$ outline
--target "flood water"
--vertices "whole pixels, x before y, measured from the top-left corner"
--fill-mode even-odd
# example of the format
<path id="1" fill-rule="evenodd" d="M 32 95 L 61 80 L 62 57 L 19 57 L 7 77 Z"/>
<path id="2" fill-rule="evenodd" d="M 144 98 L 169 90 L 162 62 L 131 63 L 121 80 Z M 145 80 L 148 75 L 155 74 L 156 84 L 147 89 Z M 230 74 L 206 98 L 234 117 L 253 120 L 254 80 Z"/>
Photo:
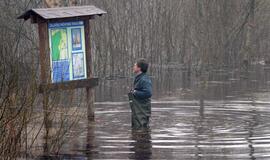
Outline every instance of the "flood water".
<path id="1" fill-rule="evenodd" d="M 151 129 L 147 131 L 136 132 L 131 130 L 130 117 L 130 109 L 128 104 L 126 95 L 132 82 L 132 78 L 112 78 L 102 79 L 100 85 L 96 90 L 96 121 L 91 123 L 83 120 L 78 123 L 66 137 L 68 137 L 60 151 L 60 155 L 56 156 L 41 155 L 39 159 L 95 159 L 167 159 L 194 160 L 205 159 L 209 160 L 260 159 L 270 159 L 270 69 L 266 67 L 255 67 L 247 73 L 230 72 L 219 70 L 204 74 L 207 80 L 199 80 L 195 76 L 191 76 L 186 72 L 181 72 L 177 69 L 168 69 L 158 75 L 152 77 L 154 90 L 154 94 L 152 102 L 152 108 Z"/>

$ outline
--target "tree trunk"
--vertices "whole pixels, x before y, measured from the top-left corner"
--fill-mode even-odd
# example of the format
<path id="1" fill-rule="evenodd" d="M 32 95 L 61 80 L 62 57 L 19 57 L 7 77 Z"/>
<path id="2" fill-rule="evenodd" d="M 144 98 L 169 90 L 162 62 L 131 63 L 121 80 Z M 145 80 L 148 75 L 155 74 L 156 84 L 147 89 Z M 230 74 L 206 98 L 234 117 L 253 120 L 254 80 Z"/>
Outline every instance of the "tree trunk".
<path id="1" fill-rule="evenodd" d="M 248 13 L 249 15 L 248 19 L 247 26 L 246 38 L 244 48 L 244 63 L 247 70 L 248 66 L 249 65 L 251 60 L 254 53 L 251 52 L 253 51 L 251 45 L 252 47 L 252 41 L 254 24 L 254 20 L 255 4 L 255 0 L 250 0 L 250 5 Z"/>
<path id="2" fill-rule="evenodd" d="M 46 7 L 51 8 L 55 7 L 59 7 L 67 5 L 70 6 L 74 6 L 78 5 L 78 0 L 64 0 L 66 1 L 62 0 L 44 0 L 45 4 Z"/>

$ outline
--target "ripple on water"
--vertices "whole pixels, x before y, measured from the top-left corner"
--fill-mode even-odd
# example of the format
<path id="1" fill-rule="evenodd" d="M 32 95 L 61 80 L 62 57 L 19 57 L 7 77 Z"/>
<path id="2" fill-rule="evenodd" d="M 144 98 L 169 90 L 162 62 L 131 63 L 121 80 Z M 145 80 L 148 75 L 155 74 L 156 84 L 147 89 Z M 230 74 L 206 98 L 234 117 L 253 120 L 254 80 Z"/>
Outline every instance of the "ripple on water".
<path id="1" fill-rule="evenodd" d="M 95 125 L 88 125 L 87 132 L 82 132 L 83 127 L 75 129 L 74 138 L 78 140 L 73 142 L 82 145 L 84 149 L 80 149 L 71 145 L 66 145 L 63 151 L 74 151 L 74 155 L 65 155 L 66 159 L 77 159 L 73 157 L 81 157 L 93 159 L 182 159 L 186 160 L 209 159 L 220 160 L 233 159 L 270 159 L 270 111 L 269 102 L 265 101 L 206 101 L 202 107 L 195 101 L 176 101 L 170 103 L 160 102 L 162 103 L 155 102 L 152 106 L 152 111 L 151 130 L 144 133 L 135 133 L 130 130 L 130 112 L 128 104 L 123 102 L 116 102 L 111 105 L 108 103 L 102 103 L 96 104 L 96 117 L 97 121 Z"/>

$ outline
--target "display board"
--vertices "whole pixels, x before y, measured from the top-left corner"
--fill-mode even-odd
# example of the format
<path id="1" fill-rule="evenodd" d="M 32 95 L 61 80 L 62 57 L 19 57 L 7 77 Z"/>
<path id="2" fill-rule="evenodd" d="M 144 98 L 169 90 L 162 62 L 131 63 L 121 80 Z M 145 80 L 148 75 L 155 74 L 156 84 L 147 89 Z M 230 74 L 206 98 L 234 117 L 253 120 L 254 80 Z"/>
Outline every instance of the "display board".
<path id="1" fill-rule="evenodd" d="M 85 42 L 84 21 L 72 21 L 74 22 L 52 23 L 48 23 L 49 33 L 50 55 L 51 75 L 51 79 L 52 83 L 57 83 L 61 82 L 77 80 L 82 79 L 87 79 L 86 63 Z"/>

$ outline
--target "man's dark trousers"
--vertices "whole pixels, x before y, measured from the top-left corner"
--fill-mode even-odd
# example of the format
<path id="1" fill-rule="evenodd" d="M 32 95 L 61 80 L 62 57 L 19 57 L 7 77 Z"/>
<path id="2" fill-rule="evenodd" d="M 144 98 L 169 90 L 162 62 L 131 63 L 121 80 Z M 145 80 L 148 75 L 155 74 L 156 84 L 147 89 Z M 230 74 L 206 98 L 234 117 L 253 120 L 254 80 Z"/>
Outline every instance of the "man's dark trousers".
<path id="1" fill-rule="evenodd" d="M 151 113 L 151 99 L 150 99 L 152 95 L 152 84 L 150 78 L 144 73 L 140 73 L 142 74 L 137 75 L 134 81 L 134 91 L 130 93 L 129 94 L 129 100 L 132 113 L 131 119 L 132 123 L 132 128 L 135 129 L 140 129 L 149 128 L 149 124 Z"/>

